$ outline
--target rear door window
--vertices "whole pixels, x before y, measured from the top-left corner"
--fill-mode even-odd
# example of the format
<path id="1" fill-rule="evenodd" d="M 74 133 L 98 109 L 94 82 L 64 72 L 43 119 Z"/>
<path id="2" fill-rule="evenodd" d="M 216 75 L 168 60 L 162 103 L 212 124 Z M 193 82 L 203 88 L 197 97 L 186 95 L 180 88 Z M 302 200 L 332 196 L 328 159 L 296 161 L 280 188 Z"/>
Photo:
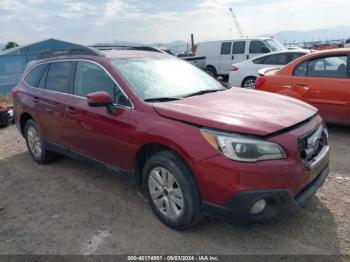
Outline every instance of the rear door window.
<path id="1" fill-rule="evenodd" d="M 37 87 L 37 85 L 42 74 L 46 67 L 46 64 L 41 64 L 32 69 L 25 77 L 25 81 L 28 85 L 33 87 Z"/>
<path id="2" fill-rule="evenodd" d="M 224 55 L 231 54 L 231 50 L 232 42 L 223 42 L 221 46 L 221 54 Z"/>
<path id="3" fill-rule="evenodd" d="M 276 55 L 271 55 L 265 58 L 267 59 L 264 60 L 264 64 L 271 65 L 285 65 L 287 62 L 287 54 L 274 54 Z"/>
<path id="4" fill-rule="evenodd" d="M 245 46 L 246 42 L 244 41 L 237 41 L 239 42 L 235 42 L 233 43 L 232 54 L 244 54 L 245 52 Z"/>
<path id="5" fill-rule="evenodd" d="M 50 64 L 48 73 L 46 81 L 46 89 L 49 90 L 62 93 L 70 93 L 71 79 L 75 63 L 73 62 L 67 61 L 63 61 L 65 62 L 55 62 Z"/>
<path id="6" fill-rule="evenodd" d="M 264 64 L 265 59 L 269 56 L 264 56 L 253 60 L 253 63 L 258 64 Z"/>
<path id="7" fill-rule="evenodd" d="M 347 56 L 333 56 L 331 57 L 323 57 L 319 58 L 309 61 L 307 71 L 308 76 L 313 77 L 337 78 L 346 78 L 347 76 Z"/>
<path id="8" fill-rule="evenodd" d="M 263 64 L 275 65 L 277 60 L 277 56 L 275 55 L 271 55 L 266 57 L 265 58 Z"/>

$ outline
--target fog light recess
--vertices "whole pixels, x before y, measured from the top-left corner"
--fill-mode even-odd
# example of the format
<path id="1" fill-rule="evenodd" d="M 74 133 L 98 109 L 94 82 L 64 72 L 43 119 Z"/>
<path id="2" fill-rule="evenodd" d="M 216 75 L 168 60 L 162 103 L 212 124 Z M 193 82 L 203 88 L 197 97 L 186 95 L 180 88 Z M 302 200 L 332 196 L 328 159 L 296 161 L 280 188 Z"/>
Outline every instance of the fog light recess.
<path id="1" fill-rule="evenodd" d="M 255 214 L 254 215 L 261 213 L 266 207 L 266 201 L 265 199 L 261 199 L 256 202 L 255 203 L 251 208 L 250 210 L 251 214 Z"/>

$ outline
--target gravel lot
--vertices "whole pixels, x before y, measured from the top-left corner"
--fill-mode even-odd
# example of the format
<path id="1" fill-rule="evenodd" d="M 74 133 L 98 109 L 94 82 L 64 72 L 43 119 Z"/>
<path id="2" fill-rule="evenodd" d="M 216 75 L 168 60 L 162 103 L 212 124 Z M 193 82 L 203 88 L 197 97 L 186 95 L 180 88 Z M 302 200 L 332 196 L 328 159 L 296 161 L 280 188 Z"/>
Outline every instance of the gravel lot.
<path id="1" fill-rule="evenodd" d="M 209 219 L 193 230 L 182 232 L 174 231 L 164 226 L 151 212 L 139 186 L 133 185 L 116 175 L 90 165 L 65 158 L 44 166 L 34 163 L 27 152 L 24 140 L 14 126 L 0 130 L 0 254 L 177 254 L 350 254 L 350 127 L 329 126 L 332 144 L 331 171 L 329 178 L 317 195 L 295 214 L 288 218 L 271 225 L 258 225 L 247 227 L 234 226 L 217 219 Z"/>

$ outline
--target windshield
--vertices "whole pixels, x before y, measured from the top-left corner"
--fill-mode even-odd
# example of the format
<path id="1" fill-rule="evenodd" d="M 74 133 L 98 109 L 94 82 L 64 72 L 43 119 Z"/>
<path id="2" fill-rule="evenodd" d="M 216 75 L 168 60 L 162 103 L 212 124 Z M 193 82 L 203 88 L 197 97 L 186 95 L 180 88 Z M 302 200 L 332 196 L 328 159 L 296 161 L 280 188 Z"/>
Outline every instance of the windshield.
<path id="1" fill-rule="evenodd" d="M 281 43 L 276 40 L 272 39 L 268 39 L 264 41 L 266 42 L 265 43 L 270 47 L 273 52 L 279 51 L 283 51 L 288 49 L 287 48 L 281 44 Z"/>
<path id="2" fill-rule="evenodd" d="M 140 98 L 144 100 L 154 100 L 161 97 L 165 102 L 165 98 L 182 98 L 197 93 L 206 91 L 225 90 L 225 88 L 217 81 L 206 73 L 184 61 L 175 58 L 167 57 L 143 57 L 137 58 L 117 59 L 111 62 L 117 70 L 135 91 Z"/>

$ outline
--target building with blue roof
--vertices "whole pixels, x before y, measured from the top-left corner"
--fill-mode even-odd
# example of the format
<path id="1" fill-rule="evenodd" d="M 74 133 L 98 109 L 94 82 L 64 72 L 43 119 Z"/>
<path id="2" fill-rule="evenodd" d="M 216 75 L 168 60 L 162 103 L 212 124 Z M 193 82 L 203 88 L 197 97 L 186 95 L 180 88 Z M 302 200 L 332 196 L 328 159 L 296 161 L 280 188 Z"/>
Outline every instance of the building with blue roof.
<path id="1" fill-rule="evenodd" d="M 26 67 L 27 63 L 35 59 L 39 54 L 43 52 L 70 48 L 79 47 L 80 45 L 64 41 L 53 39 L 48 39 L 46 40 L 27 45 L 13 48 L 0 52 L 0 96 L 4 96 L 9 95 L 10 91 L 14 88 L 20 79 Z"/>

